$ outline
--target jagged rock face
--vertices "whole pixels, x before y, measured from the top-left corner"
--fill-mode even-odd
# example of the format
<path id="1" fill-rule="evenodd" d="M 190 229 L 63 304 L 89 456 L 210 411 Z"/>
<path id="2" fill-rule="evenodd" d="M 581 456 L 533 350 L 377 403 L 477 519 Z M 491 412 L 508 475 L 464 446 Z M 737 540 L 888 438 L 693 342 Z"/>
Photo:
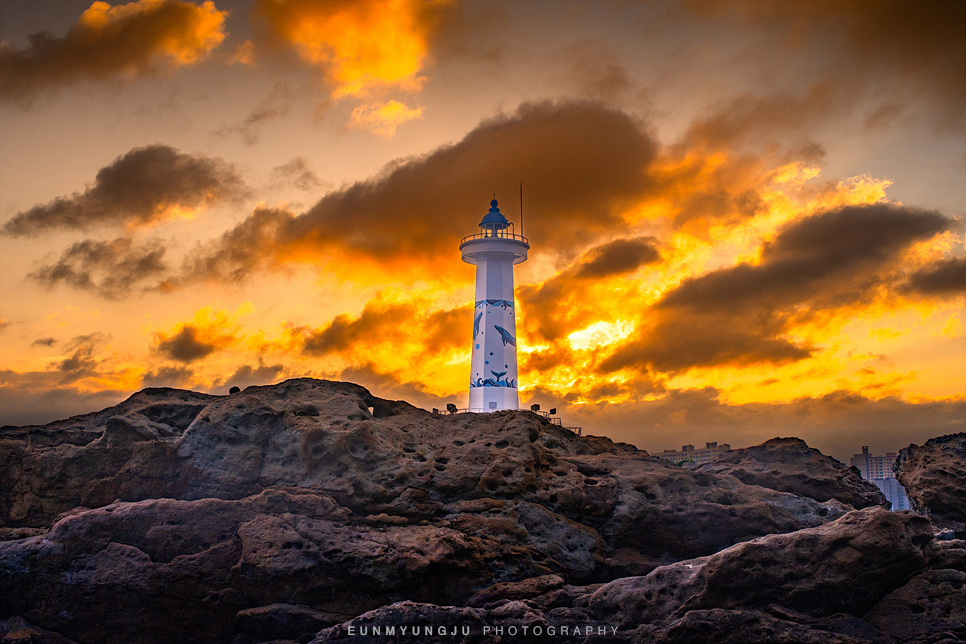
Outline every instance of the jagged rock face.
<path id="1" fill-rule="evenodd" d="M 966 432 L 929 439 L 923 446 L 912 445 L 901 450 L 897 459 L 898 467 L 897 477 L 906 490 L 908 497 L 916 509 L 929 515 L 938 527 L 954 530 L 959 538 L 966 538 Z"/>
<path id="2" fill-rule="evenodd" d="M 818 617 L 839 613 L 862 614 L 869 610 L 886 589 L 896 588 L 926 567 L 927 554 L 923 549 L 933 541 L 932 528 L 928 520 L 910 513 L 893 513 L 878 508 L 852 512 L 831 524 L 786 534 L 770 535 L 738 544 L 708 557 L 680 562 L 659 568 L 646 576 L 616 580 L 599 588 L 590 598 L 590 608 L 598 617 L 619 616 L 624 627 L 661 622 L 694 610 L 754 608 L 776 603 L 785 608 Z"/>
<path id="3" fill-rule="evenodd" d="M 23 632 L 55 632 L 78 642 L 254 642 L 287 639 L 306 641 L 317 632 L 371 610 L 397 616 L 407 606 L 423 615 L 457 615 L 434 604 L 457 605 L 459 619 L 505 619 L 526 624 L 564 619 L 615 620 L 598 591 L 606 581 L 615 593 L 619 579 L 659 572 L 705 598 L 681 612 L 681 606 L 654 602 L 682 618 L 676 626 L 638 634 L 679 640 L 721 621 L 734 633 L 788 631 L 786 615 L 759 610 L 758 604 L 782 583 L 786 609 L 819 614 L 807 598 L 818 574 L 835 577 L 817 558 L 847 564 L 857 551 L 898 575 L 922 577 L 915 592 L 938 595 L 956 576 L 928 576 L 929 571 L 956 567 L 952 548 L 935 567 L 924 566 L 920 535 L 927 521 L 910 514 L 851 513 L 871 501 L 839 465 L 796 440 L 771 441 L 717 471 L 689 471 L 602 437 L 580 437 L 526 411 L 436 416 L 405 403 L 379 399 L 355 384 L 299 379 L 221 397 L 167 389 L 147 389 L 114 408 L 41 427 L 0 429 L 0 621 Z M 890 555 L 875 539 L 914 544 Z M 821 597 L 835 598 L 844 576 L 822 588 Z M 763 570 L 746 589 L 743 564 Z M 819 472 L 819 483 L 802 482 L 802 471 Z M 858 523 L 871 531 L 868 538 L 854 535 Z"/>
<path id="4" fill-rule="evenodd" d="M 407 597 L 440 603 L 472 593 L 467 580 L 483 577 L 488 565 L 533 566 L 524 548 L 514 552 L 493 535 L 469 535 L 444 525 L 394 525 L 373 517 L 357 517 L 325 495 L 309 491 L 272 489 L 238 501 L 210 499 L 187 501 L 164 499 L 115 504 L 66 516 L 42 536 L 0 543 L 0 583 L 4 588 L 4 609 L 81 641 L 214 642 L 233 630 L 238 610 L 284 602 L 314 605 L 317 618 L 335 624 L 354 614 Z M 103 637 L 104 623 L 112 624 L 110 636 Z M 244 616 L 250 623 L 255 617 L 249 609 Z"/>
<path id="5" fill-rule="evenodd" d="M 119 405 L 102 411 L 41 426 L 0 428 L 0 527 L 46 527 L 58 514 L 80 506 L 101 506 L 120 498 L 138 499 L 172 496 L 171 482 L 179 478 L 178 463 L 173 457 L 174 444 L 202 409 L 219 397 L 173 389 L 147 389 L 136 394 Z"/>
<path id="6" fill-rule="evenodd" d="M 734 478 L 684 470 L 607 439 L 577 436 L 527 412 L 435 416 L 406 404 L 380 400 L 356 385 L 301 379 L 267 387 L 252 387 L 229 397 L 213 397 L 172 390 L 145 390 L 114 409 L 50 426 L 10 432 L 0 449 L 10 463 L 11 492 L 2 503 L 0 516 L 7 527 L 47 526 L 58 514 L 78 506 L 99 507 L 118 499 L 132 501 L 159 497 L 240 499 L 276 485 L 320 490 L 354 512 L 422 522 L 449 515 L 451 504 L 476 499 L 510 500 L 534 506 L 500 522 L 519 523 L 526 514 L 545 514 L 589 527 L 596 538 L 577 540 L 584 555 L 602 558 L 605 543 L 609 550 L 605 568 L 639 574 L 665 561 L 711 553 L 745 538 L 817 525 L 842 515 L 851 508 L 744 484 Z M 492 507 L 474 511 L 488 529 L 497 529 Z M 87 444 L 56 444 L 60 433 L 85 437 Z M 595 566 L 585 561 L 567 573 L 593 575 Z M 40 447 L 33 436 L 45 436 Z"/>
<path id="7" fill-rule="evenodd" d="M 821 501 L 834 499 L 858 509 L 877 505 L 888 507 L 888 501 L 875 485 L 863 479 L 854 470 L 835 460 L 827 457 L 798 438 L 773 438 L 760 445 L 731 451 L 715 461 L 698 467 L 700 471 L 732 475 L 748 485 L 758 485 Z"/>
<path id="8" fill-rule="evenodd" d="M 513 642 L 543 642 L 567 628 L 605 629 L 607 637 L 587 638 L 586 642 L 723 642 L 741 644 L 752 642 L 843 643 L 953 641 L 966 634 L 966 602 L 962 602 L 964 572 L 953 567 L 966 555 L 966 542 L 935 543 L 929 520 L 909 512 L 893 513 L 874 507 L 850 513 L 834 522 L 788 534 L 771 535 L 736 545 L 710 556 L 662 566 L 643 577 L 622 578 L 602 585 L 571 586 L 558 577 L 544 577 L 517 584 L 501 584 L 475 596 L 468 607 L 443 607 L 407 602 L 385 607 L 321 631 L 312 644 L 356 641 L 377 642 L 373 627 L 395 626 L 397 642 L 426 642 L 417 635 L 400 635 L 401 627 L 458 626 L 457 635 L 446 640 L 464 643 L 498 641 L 492 624 L 513 629 Z M 469 627 L 471 635 L 463 637 L 461 627 Z"/>

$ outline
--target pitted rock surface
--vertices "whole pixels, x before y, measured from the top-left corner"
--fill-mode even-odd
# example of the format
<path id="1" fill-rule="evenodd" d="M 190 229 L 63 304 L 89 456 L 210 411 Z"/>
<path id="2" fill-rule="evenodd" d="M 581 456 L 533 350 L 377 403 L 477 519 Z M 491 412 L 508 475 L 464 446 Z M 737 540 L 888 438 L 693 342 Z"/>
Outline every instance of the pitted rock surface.
<path id="1" fill-rule="evenodd" d="M 836 460 L 824 455 L 798 438 L 773 438 L 760 445 L 728 452 L 715 461 L 698 467 L 700 471 L 732 475 L 748 485 L 758 485 L 821 501 L 834 499 L 858 509 L 876 505 L 887 507 L 888 501 L 875 485 L 863 479 L 860 474 Z"/>
<path id="2" fill-rule="evenodd" d="M 923 446 L 912 445 L 901 450 L 897 460 L 898 468 L 897 477 L 906 490 L 913 507 L 930 516 L 937 527 L 954 531 L 959 538 L 966 538 L 966 432 L 928 439 Z"/>
<path id="3" fill-rule="evenodd" d="M 960 540 L 933 541 L 934 526 L 921 516 L 877 509 L 878 499 L 845 468 L 795 439 L 777 439 L 697 470 L 684 469 L 607 438 L 576 435 L 531 412 L 435 415 L 400 401 L 383 400 L 354 384 L 298 379 L 220 397 L 171 389 L 146 389 L 113 408 L 39 427 L 0 427 L 0 626 L 4 641 L 111 642 L 196 642 L 343 641 L 353 625 L 433 621 L 469 625 L 560 626 L 579 623 L 619 628 L 612 641 L 745 641 L 752 635 L 787 641 L 927 641 L 936 631 L 962 633 L 955 605 L 966 555 Z M 955 507 L 944 486 L 929 503 L 935 520 L 938 508 Z M 477 629 L 465 642 L 499 641 Z M 912 623 L 920 607 L 929 619 L 924 627 Z"/>

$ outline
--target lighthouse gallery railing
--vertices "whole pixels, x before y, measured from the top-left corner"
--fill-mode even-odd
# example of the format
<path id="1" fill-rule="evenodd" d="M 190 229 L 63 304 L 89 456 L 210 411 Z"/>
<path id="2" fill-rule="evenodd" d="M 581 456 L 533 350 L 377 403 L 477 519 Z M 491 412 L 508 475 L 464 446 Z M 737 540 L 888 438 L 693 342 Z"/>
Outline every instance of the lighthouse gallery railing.
<path id="1" fill-rule="evenodd" d="M 466 236 L 461 240 L 460 244 L 461 246 L 469 240 L 492 238 L 518 240 L 529 245 L 528 240 L 525 236 L 502 230 L 498 230 L 496 231 L 487 231 L 484 233 L 479 233 Z"/>

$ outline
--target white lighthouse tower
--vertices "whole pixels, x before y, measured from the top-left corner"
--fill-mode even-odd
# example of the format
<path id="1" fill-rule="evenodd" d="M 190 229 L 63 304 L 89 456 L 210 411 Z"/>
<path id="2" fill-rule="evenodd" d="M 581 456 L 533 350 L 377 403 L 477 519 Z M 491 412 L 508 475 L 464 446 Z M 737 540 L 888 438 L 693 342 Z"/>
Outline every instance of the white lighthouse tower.
<path id="1" fill-rule="evenodd" d="M 514 233 L 513 226 L 499 210 L 497 199 L 490 201 L 490 208 L 479 225 L 480 233 L 463 238 L 460 245 L 463 261 L 476 265 L 476 286 L 469 398 L 469 411 L 484 412 L 519 408 L 517 368 L 513 266 L 525 261 L 530 247 L 526 238 Z"/>

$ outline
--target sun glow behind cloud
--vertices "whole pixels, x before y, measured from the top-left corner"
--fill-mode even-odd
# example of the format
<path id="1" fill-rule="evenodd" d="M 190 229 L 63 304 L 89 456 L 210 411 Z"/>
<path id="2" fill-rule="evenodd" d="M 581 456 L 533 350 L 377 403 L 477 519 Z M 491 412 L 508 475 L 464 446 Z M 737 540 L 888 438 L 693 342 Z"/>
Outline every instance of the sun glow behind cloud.
<path id="1" fill-rule="evenodd" d="M 157 54 L 168 57 L 175 65 L 190 65 L 196 63 L 225 39 L 223 28 L 227 12 L 218 11 L 212 1 L 207 0 L 199 6 L 190 5 L 193 19 L 186 22 L 183 28 L 165 34 L 157 40 Z M 146 14 L 160 10 L 166 5 L 187 5 L 167 0 L 140 0 L 123 5 L 112 6 L 102 1 L 93 2 L 78 20 L 77 30 L 84 35 L 84 39 L 96 40 L 109 37 L 125 28 L 126 24 L 136 21 Z"/>
<path id="2" fill-rule="evenodd" d="M 331 85 L 333 98 L 364 97 L 378 90 L 390 88 L 411 92 L 420 90 L 427 79 L 420 74 L 429 54 L 428 38 L 433 25 L 433 10 L 451 3 L 446 0 L 365 0 L 318 2 L 275 0 L 261 0 L 255 14 L 264 18 L 280 37 L 294 46 L 303 60 L 320 68 Z"/>
<path id="3" fill-rule="evenodd" d="M 116 77 L 131 79 L 149 76 L 161 69 L 171 70 L 194 65 L 207 57 L 226 38 L 225 25 L 228 12 L 217 10 L 213 2 L 208 0 L 199 5 L 183 0 L 139 0 L 115 6 L 99 1 L 93 2 L 63 38 L 44 32 L 34 34 L 28 47 L 18 50 L 6 42 L 0 42 L 0 101 L 28 103 L 44 90 L 75 83 L 80 80 L 101 80 Z"/>
<path id="4" fill-rule="evenodd" d="M 174 0 L 141 0 L 60 17 L 61 35 L 13 35 L 25 47 L 0 47 L 5 134 L 15 145 L 1 241 L 12 259 L 2 285 L 12 293 L 0 323 L 6 361 L 0 372 L 0 393 L 21 408 L 48 409 L 48 400 L 106 400 L 142 386 L 182 386 L 214 391 L 301 375 L 360 381 L 378 394 L 430 406 L 465 401 L 474 269 L 459 262 L 458 240 L 473 231 L 494 191 L 510 215 L 520 179 L 526 181 L 531 258 L 516 269 L 521 388 L 524 399 L 547 404 L 642 445 L 683 432 L 735 432 L 687 440 L 732 440 L 824 414 L 853 408 L 949 419 L 966 384 L 953 359 L 962 355 L 964 250 L 958 192 L 947 185 L 963 113 L 957 73 L 964 48 L 933 15 L 892 3 L 873 22 L 893 35 L 872 40 L 862 25 L 863 3 L 737 5 L 710 3 L 701 16 L 692 3 L 602 3 L 591 15 L 558 11 L 558 3 L 468 3 L 409 0 L 242 0 L 232 5 Z M 81 128 L 70 125 L 78 104 L 89 110 Z M 77 92 L 45 92 L 84 80 Z"/>
<path id="5" fill-rule="evenodd" d="M 400 124 L 413 120 L 422 118 L 423 107 L 412 108 L 394 99 L 383 103 L 359 106 L 354 108 L 350 117 L 349 127 L 370 131 L 386 138 L 394 137 L 396 129 Z"/>

